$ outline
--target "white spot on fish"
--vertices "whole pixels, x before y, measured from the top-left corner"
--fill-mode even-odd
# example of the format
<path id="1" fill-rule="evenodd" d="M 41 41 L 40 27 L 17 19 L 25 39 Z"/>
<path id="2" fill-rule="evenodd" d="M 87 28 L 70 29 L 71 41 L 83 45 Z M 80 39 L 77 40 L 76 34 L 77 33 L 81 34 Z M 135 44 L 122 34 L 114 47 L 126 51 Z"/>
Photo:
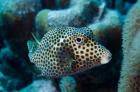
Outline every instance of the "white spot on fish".
<path id="1" fill-rule="evenodd" d="M 64 40 L 64 38 L 60 38 L 60 42 L 61 44 Z"/>
<path id="2" fill-rule="evenodd" d="M 108 53 L 104 55 L 101 59 L 101 64 L 106 64 L 110 61 L 112 57 L 111 53 Z"/>

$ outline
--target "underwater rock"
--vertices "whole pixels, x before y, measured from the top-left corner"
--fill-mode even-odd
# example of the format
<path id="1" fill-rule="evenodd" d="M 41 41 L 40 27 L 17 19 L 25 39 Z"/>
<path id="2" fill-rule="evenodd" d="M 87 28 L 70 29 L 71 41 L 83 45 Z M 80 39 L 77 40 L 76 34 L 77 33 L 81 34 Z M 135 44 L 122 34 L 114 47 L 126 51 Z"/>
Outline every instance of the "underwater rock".
<path id="1" fill-rule="evenodd" d="M 52 81 L 50 80 L 34 80 L 33 83 L 24 88 L 19 91 L 20 92 L 58 92 L 54 86 Z"/>
<path id="2" fill-rule="evenodd" d="M 8 63 L 8 61 L 12 60 L 14 56 L 14 54 L 11 50 L 10 48 L 6 47 L 2 48 L 0 50 L 0 69 L 3 73 L 7 73 L 7 75 L 9 75 L 12 73 L 9 74 L 9 72 L 10 70 L 11 73 L 12 71 L 11 67 Z M 7 70 L 8 70 L 9 70 L 8 72 Z M 11 74 L 13 75 L 13 73 Z"/>
<path id="3" fill-rule="evenodd" d="M 4 86 L 6 86 L 6 79 L 4 75 L 0 72 L 0 92 L 5 92 Z"/>
<path id="4" fill-rule="evenodd" d="M 0 77 L 0 82 L 2 82 L 2 86 L 5 91 L 6 89 L 6 92 L 10 92 L 14 90 L 18 90 L 24 87 L 32 81 L 32 75 L 31 66 L 27 64 L 27 62 L 22 58 L 18 58 L 14 56 L 17 56 L 12 53 L 14 52 L 10 52 L 12 51 L 7 47 L 8 48 L 2 48 L 0 51 L 0 72 L 4 73 L 3 74 L 3 77 Z"/>
<path id="5" fill-rule="evenodd" d="M 36 27 L 35 25 L 37 31 L 36 34 L 36 36 L 40 36 L 44 37 L 42 36 L 47 32 L 49 28 L 47 27 L 49 27 L 48 22 L 48 12 L 51 10 L 43 9 L 45 10 L 41 10 L 37 15 L 35 19 L 35 23 Z M 38 34 L 39 35 L 37 35 L 37 34 Z M 42 37 L 40 37 L 40 38 L 41 38 Z"/>
<path id="6" fill-rule="evenodd" d="M 66 9 L 58 10 L 48 10 L 46 9 L 39 12 L 36 18 L 36 22 L 37 28 L 41 29 L 38 31 L 43 30 L 45 29 L 47 25 L 52 26 L 66 26 L 81 27 L 85 26 L 89 23 L 95 21 L 99 18 L 100 14 L 104 8 L 105 7 L 101 7 L 104 6 L 104 3 L 99 2 L 95 0 L 87 0 L 89 1 L 81 0 L 71 0 L 70 5 L 70 7 Z"/>
<path id="7" fill-rule="evenodd" d="M 76 88 L 77 84 L 75 79 L 73 78 L 75 77 L 67 76 L 65 77 L 64 77 L 60 80 L 59 85 L 61 92 L 76 92 Z"/>
<path id="8" fill-rule="evenodd" d="M 114 9 L 115 7 L 115 1 L 111 0 L 103 0 L 105 1 L 108 8 L 110 9 Z"/>
<path id="9" fill-rule="evenodd" d="M 9 47 L 3 47 L 5 48 L 1 48 L 0 51 L 0 62 L 1 64 L 3 60 L 8 59 L 12 59 L 14 56 L 14 54 Z"/>
<path id="10" fill-rule="evenodd" d="M 3 30 L 0 30 L 0 34 L 2 37 L 5 36 L 5 38 L 9 38 L 14 37 L 12 38 L 18 39 L 22 41 L 23 40 L 27 39 L 27 36 L 28 38 L 30 32 L 33 31 L 34 23 L 34 18 L 36 14 L 41 8 L 41 4 L 40 0 L 13 0 L 15 1 L 11 0 L 1 0 L 0 3 L 1 7 L 0 8 L 0 19 L 1 17 L 0 22 L 1 20 L 0 24 L 0 28 Z"/>
<path id="11" fill-rule="evenodd" d="M 11 22 L 15 20 L 16 20 L 17 17 L 17 20 L 22 17 L 22 18 L 28 15 L 29 17 L 29 14 L 34 14 L 41 9 L 41 1 L 39 0 L 34 0 L 36 1 L 32 0 L 13 0 L 15 1 L 11 0 L 1 0 L 0 3 L 1 7 L 0 8 L 0 15 L 4 17 L 2 18 L 8 17 L 6 18 L 10 19 Z"/>
<path id="12" fill-rule="evenodd" d="M 10 90 L 10 92 L 14 90 L 17 90 L 21 88 L 21 86 L 26 85 L 22 82 L 24 81 L 20 82 L 22 81 L 16 78 L 14 79 L 15 78 L 11 78 L 7 76 L 5 76 L 1 71 L 0 73 L 0 92 L 9 92 Z"/>
<path id="13" fill-rule="evenodd" d="M 106 11 L 103 16 L 104 16 L 102 19 L 97 21 L 93 23 L 88 25 L 88 27 L 92 29 L 94 33 L 95 30 L 95 32 L 104 31 L 117 28 L 121 28 L 121 25 L 123 20 L 120 20 L 121 15 L 116 11 L 110 10 L 106 10 Z"/>
<path id="14" fill-rule="evenodd" d="M 11 51 L 14 52 L 13 58 L 16 58 L 16 61 L 13 63 L 21 61 L 27 61 L 25 62 L 23 63 L 28 63 L 26 62 L 29 61 L 25 53 L 27 53 L 26 40 L 29 39 L 30 35 L 31 32 L 34 31 L 34 18 L 36 14 L 41 8 L 40 0 L 13 0 L 1 0 L 0 3 L 1 7 L 0 8 L 0 36 L 2 39 L 5 47 L 3 48 L 7 47 L 10 48 Z M 3 58 L 2 61 L 5 61 L 3 60 L 7 59 L 6 63 L 7 61 L 10 64 L 8 59 L 6 58 Z M 11 62 L 13 61 L 11 58 Z M 25 65 L 27 64 L 23 64 Z M 1 54 L 2 56 L 2 53 Z"/>
<path id="15" fill-rule="evenodd" d="M 125 12 L 124 11 L 124 7 L 125 3 L 124 0 L 116 0 L 115 2 L 115 6 L 116 10 L 117 10 L 121 13 Z"/>
<path id="16" fill-rule="evenodd" d="M 9 85 L 4 89 L 11 90 L 9 91 L 19 89 L 25 86 L 32 81 L 32 71 L 31 64 L 29 61 L 27 54 L 27 51 L 26 42 L 28 38 L 29 40 L 30 34 L 33 30 L 34 32 L 34 23 L 35 17 L 37 13 L 41 8 L 41 1 L 39 0 L 0 0 L 0 37 L 3 41 L 2 42 L 3 45 L 0 51 L 0 68 L 2 73 L 7 76 L 10 77 L 8 80 L 9 81 L 7 85 Z"/>
<path id="17" fill-rule="evenodd" d="M 139 92 L 140 90 L 139 86 L 140 84 L 140 48 L 139 50 L 140 44 L 140 39 L 139 41 L 140 37 L 140 0 L 132 7 L 132 8 L 129 12 L 125 21 L 125 25 L 124 25 L 122 34 L 123 38 L 123 45 L 122 43 L 123 50 L 124 60 L 123 58 L 122 66 L 121 75 L 118 88 L 118 92 Z"/>
<path id="18" fill-rule="evenodd" d="M 50 9 L 56 10 L 63 9 L 64 9 L 68 7 L 70 2 L 70 0 L 42 0 L 42 3 L 43 9 L 47 9 L 45 8 Z"/>
<path id="19" fill-rule="evenodd" d="M 20 58 L 9 48 L 11 47 L 3 47 L 5 48 L 1 48 L 0 51 L 0 69 L 4 76 L 5 79 L 4 86 L 5 84 L 4 89 L 9 91 L 16 90 L 17 90 L 25 86 L 32 81 L 32 75 L 31 66 L 26 62 L 24 61 L 26 60 L 21 57 Z"/>
<path id="20" fill-rule="evenodd" d="M 137 0 L 116 0 L 115 5 L 115 9 L 122 14 L 127 14 L 128 11 L 133 5 Z"/>
<path id="21" fill-rule="evenodd" d="M 116 10 L 117 11 L 120 13 L 126 15 L 124 14 L 128 14 L 127 13 L 130 8 L 137 0 L 114 0 L 116 1 L 112 0 L 103 0 L 106 2 L 107 8 Z"/>

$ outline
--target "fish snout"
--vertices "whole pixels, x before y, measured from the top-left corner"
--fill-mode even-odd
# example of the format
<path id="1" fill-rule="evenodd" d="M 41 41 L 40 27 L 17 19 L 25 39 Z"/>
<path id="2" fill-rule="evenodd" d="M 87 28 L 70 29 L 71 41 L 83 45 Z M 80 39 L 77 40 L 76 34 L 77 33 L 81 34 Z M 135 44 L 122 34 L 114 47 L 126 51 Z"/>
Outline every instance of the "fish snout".
<path id="1" fill-rule="evenodd" d="M 101 64 L 105 64 L 109 62 L 112 58 L 112 53 L 111 55 L 110 51 L 107 51 L 104 55 L 103 53 L 103 57 L 101 59 Z"/>

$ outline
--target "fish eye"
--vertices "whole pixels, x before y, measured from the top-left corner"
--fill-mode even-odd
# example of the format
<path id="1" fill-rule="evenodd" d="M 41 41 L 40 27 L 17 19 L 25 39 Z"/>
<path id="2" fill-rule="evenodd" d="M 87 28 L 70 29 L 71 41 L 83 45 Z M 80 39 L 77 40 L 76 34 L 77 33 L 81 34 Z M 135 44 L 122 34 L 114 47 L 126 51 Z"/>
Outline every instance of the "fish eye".
<path id="1" fill-rule="evenodd" d="M 84 42 L 83 41 L 82 37 L 77 37 L 76 39 L 76 43 L 80 44 L 80 43 Z"/>
<path id="2" fill-rule="evenodd" d="M 81 38 L 77 38 L 76 40 L 77 42 L 81 42 L 82 39 Z"/>

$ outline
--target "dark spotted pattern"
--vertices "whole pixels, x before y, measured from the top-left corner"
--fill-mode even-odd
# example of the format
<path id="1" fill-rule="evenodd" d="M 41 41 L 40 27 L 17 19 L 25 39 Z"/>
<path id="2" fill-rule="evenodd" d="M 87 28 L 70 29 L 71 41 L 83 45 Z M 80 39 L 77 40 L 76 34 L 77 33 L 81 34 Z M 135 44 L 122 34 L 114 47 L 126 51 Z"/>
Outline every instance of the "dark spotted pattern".
<path id="1" fill-rule="evenodd" d="M 54 28 L 46 33 L 42 39 L 36 51 L 30 55 L 30 59 L 36 66 L 41 72 L 42 77 L 43 76 L 50 77 L 58 77 L 66 75 L 68 75 L 80 72 L 91 68 L 98 65 L 102 65 L 101 64 L 102 57 L 109 56 L 111 55 L 109 51 L 104 47 L 98 44 L 93 38 L 92 32 L 90 29 L 86 28 L 82 28 L 64 27 L 56 27 L 58 28 Z"/>

